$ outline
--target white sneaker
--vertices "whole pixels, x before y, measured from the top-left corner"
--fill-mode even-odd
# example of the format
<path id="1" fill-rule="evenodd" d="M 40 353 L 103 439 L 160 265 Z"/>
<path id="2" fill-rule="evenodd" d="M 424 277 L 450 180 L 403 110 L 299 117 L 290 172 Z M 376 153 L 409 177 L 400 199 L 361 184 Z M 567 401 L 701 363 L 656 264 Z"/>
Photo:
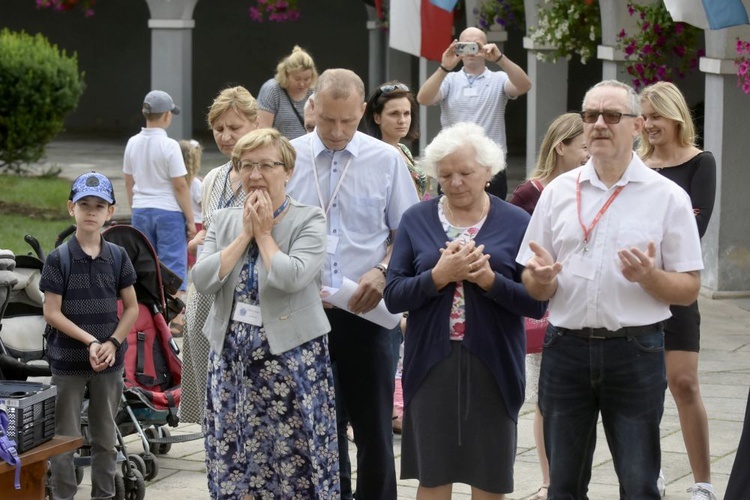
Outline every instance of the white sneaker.
<path id="1" fill-rule="evenodd" d="M 660 497 L 665 497 L 666 493 L 666 486 L 665 477 L 663 471 L 663 469 L 660 469 L 659 474 L 657 481 L 657 487 Z"/>
<path id="2" fill-rule="evenodd" d="M 717 498 L 713 492 L 697 484 L 687 489 L 687 493 L 688 492 L 692 493 L 691 500 L 717 500 Z"/>

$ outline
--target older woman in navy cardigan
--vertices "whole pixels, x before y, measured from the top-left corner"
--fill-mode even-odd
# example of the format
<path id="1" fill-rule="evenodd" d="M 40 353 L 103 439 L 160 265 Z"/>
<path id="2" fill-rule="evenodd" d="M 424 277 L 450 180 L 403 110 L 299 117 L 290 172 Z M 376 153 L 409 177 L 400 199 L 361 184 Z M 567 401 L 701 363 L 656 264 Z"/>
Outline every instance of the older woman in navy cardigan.
<path id="1" fill-rule="evenodd" d="M 486 136 L 481 126 L 463 122 L 442 130 L 427 148 L 422 165 L 426 173 L 438 179 L 444 196 L 412 206 L 403 216 L 395 240 L 384 297 L 391 312 L 409 311 L 409 327 L 406 336 L 403 380 L 405 407 L 402 442 L 402 477 L 419 479 L 419 498 L 450 498 L 454 481 L 471 485 L 474 497 L 501 499 L 513 490 L 513 466 L 515 458 L 517 417 L 524 398 L 525 338 L 523 316 L 541 318 L 547 305 L 528 296 L 521 282 L 521 269 L 514 261 L 529 220 L 527 212 L 485 192 L 486 185 L 494 175 L 505 167 L 504 151 Z"/>

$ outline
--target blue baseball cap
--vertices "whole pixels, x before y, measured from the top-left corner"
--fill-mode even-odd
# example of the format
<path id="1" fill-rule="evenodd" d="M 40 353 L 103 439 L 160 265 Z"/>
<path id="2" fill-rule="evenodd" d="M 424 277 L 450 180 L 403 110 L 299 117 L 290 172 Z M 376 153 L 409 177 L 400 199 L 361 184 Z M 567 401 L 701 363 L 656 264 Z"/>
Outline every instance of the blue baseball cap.
<path id="1" fill-rule="evenodd" d="M 115 197 L 113 187 L 111 182 L 107 177 L 102 174 L 93 171 L 80 175 L 73 183 L 69 198 L 69 200 L 74 203 L 86 196 L 94 196 L 102 199 L 111 204 L 115 204 Z"/>

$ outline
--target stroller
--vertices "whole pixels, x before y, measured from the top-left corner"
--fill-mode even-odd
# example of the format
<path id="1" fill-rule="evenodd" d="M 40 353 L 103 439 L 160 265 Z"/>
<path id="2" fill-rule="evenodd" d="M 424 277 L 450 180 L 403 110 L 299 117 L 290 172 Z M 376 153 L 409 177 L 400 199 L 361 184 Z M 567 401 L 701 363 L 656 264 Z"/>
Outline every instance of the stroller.
<path id="1" fill-rule="evenodd" d="M 24 381 L 30 378 L 48 383 L 51 376 L 51 371 L 45 357 L 44 340 L 45 323 L 42 310 L 43 298 L 38 286 L 45 257 L 40 245 L 36 239 L 27 235 L 24 240 L 32 247 L 36 255 L 15 255 L 9 250 L 0 250 L 0 380 L 17 380 Z M 116 499 L 121 500 L 125 499 L 142 500 L 145 495 L 145 484 L 143 473 L 127 454 L 121 432 L 117 429 L 118 462 L 123 463 L 122 472 L 118 472 L 115 479 Z M 76 466 L 76 479 L 79 485 L 83 478 L 83 466 L 90 464 L 90 458 L 82 456 L 83 450 L 79 450 L 79 455 L 73 459 Z M 82 424 L 87 423 L 87 415 L 85 409 L 82 413 Z M 82 433 L 86 436 L 87 427 L 82 426 Z M 48 482 L 48 493 L 45 497 L 50 498 Z"/>
<path id="2" fill-rule="evenodd" d="M 138 319 L 128 336 L 128 349 L 125 356 L 125 389 L 122 396 L 122 406 L 116 417 L 117 427 L 123 436 L 134 434 L 139 436 L 145 453 L 128 456 L 147 481 L 155 478 L 158 473 L 158 464 L 154 456 L 168 453 L 173 443 L 185 442 L 202 438 L 202 432 L 172 437 L 169 428 L 178 426 L 177 408 L 179 404 L 182 363 L 178 356 L 179 350 L 167 324 L 182 311 L 184 304 L 173 296 L 178 290 L 182 280 L 159 261 L 155 251 L 144 234 L 130 225 L 114 225 L 103 232 L 103 237 L 108 241 L 124 247 L 133 264 L 137 277 L 135 289 L 139 307 Z"/>

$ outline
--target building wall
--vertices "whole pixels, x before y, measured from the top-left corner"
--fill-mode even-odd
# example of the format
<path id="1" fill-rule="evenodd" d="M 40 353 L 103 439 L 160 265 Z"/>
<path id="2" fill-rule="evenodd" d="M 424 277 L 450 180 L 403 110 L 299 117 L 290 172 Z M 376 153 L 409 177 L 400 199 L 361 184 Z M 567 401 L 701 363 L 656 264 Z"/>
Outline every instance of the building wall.
<path id="1" fill-rule="evenodd" d="M 205 112 L 217 93 L 227 85 L 243 85 L 255 95 L 264 81 L 273 76 L 277 62 L 297 44 L 308 50 L 313 56 L 320 71 L 332 67 L 349 67 L 367 81 L 367 38 L 365 5 L 362 1 L 318 0 L 303 0 L 301 21 L 290 23 L 253 23 L 246 12 L 251 3 L 247 0 L 199 0 L 194 12 L 195 28 L 193 34 L 193 126 L 196 136 L 207 135 Z M 66 131 L 74 133 L 99 133 L 127 137 L 137 131 L 143 120 L 140 111 L 143 97 L 150 89 L 151 33 L 148 27 L 149 12 L 145 0 L 98 0 L 93 17 L 86 18 L 80 10 L 59 13 L 48 9 L 36 10 L 34 0 L 2 0 L 0 11 L 0 27 L 32 34 L 41 33 L 63 50 L 78 53 L 79 67 L 85 74 L 86 88 L 77 109 L 66 119 Z"/>

